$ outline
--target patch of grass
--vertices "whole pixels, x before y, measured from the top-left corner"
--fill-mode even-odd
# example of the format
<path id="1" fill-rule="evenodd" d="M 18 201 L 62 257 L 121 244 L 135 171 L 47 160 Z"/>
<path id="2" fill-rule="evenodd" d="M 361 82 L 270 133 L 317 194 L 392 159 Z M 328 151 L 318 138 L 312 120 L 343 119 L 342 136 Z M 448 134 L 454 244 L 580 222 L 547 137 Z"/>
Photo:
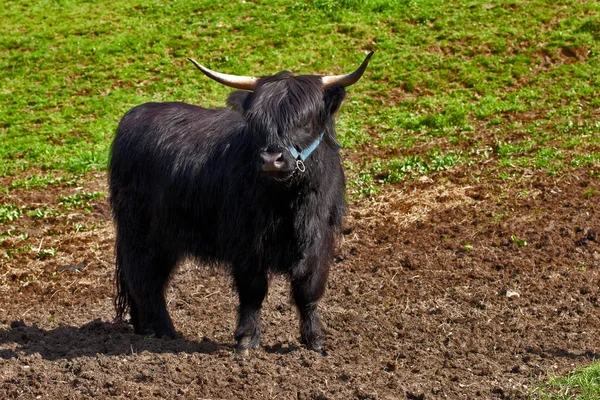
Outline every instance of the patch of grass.
<path id="1" fill-rule="evenodd" d="M 509 158 L 515 155 L 521 155 L 526 154 L 532 151 L 534 144 L 530 141 L 521 141 L 512 143 L 508 143 L 500 141 L 497 145 L 496 150 L 499 158 Z"/>
<path id="2" fill-rule="evenodd" d="M 582 155 L 577 155 L 572 158 L 571 163 L 573 166 L 578 167 L 592 166 L 596 165 L 600 166 L 600 152 L 593 152 L 588 154 Z M 594 171 L 593 170 L 589 172 L 593 175 Z M 598 173 L 598 171 L 595 172 Z"/>
<path id="3" fill-rule="evenodd" d="M 8 237 L 12 238 L 16 238 L 21 241 L 26 241 L 29 237 L 28 233 L 18 231 L 13 228 L 15 227 L 12 227 L 5 231 L 0 231 L 0 238 L 3 239 Z"/>
<path id="4" fill-rule="evenodd" d="M 41 175 L 37 174 L 36 175 L 32 175 L 26 178 L 14 179 L 8 186 L 8 190 L 23 189 L 29 190 L 38 189 L 44 189 L 50 186 L 76 186 L 79 178 L 78 176 L 56 176 L 52 174 Z"/>
<path id="5" fill-rule="evenodd" d="M 59 211 L 48 206 L 43 206 L 27 211 L 27 215 L 30 217 L 37 219 L 42 219 L 52 217 L 56 217 L 62 215 L 62 212 Z"/>
<path id="6" fill-rule="evenodd" d="M 43 260 L 47 258 L 56 256 L 57 250 L 56 248 L 48 248 L 46 249 L 42 249 L 38 250 L 37 254 L 37 258 L 41 260 Z"/>
<path id="7" fill-rule="evenodd" d="M 369 182 L 392 183 L 400 182 L 406 179 L 420 177 L 435 172 L 444 171 L 464 163 L 464 159 L 460 153 L 450 152 L 443 152 L 438 149 L 432 149 L 423 156 L 417 155 L 394 157 L 385 160 L 381 159 L 377 159 L 364 168 L 361 172 L 363 181 L 367 181 L 367 176 L 369 176 Z"/>
<path id="8" fill-rule="evenodd" d="M 0 206 L 0 226 L 8 222 L 12 222 L 21 217 L 22 213 L 23 213 L 23 209 L 13 204 L 4 204 Z"/>
<path id="9" fill-rule="evenodd" d="M 538 387 L 533 392 L 535 398 L 541 400 L 560 400 L 575 399 L 588 400 L 597 399 L 600 392 L 600 363 L 595 363 L 591 365 L 577 370 L 571 373 L 566 377 L 552 377 Z"/>
<path id="10" fill-rule="evenodd" d="M 0 176 L 26 174 L 31 167 L 47 171 L 49 176 L 106 169 L 110 142 L 119 119 L 130 107 L 148 101 L 183 101 L 210 106 L 222 106 L 229 90 L 203 77 L 185 59 L 191 55 L 211 67 L 229 73 L 263 75 L 289 69 L 296 73 L 343 73 L 360 63 L 364 50 L 378 50 L 363 80 L 348 91 L 348 98 L 340 113 L 338 128 L 342 144 L 350 151 L 359 150 L 366 142 L 375 148 L 402 148 L 425 161 L 431 144 L 460 155 L 469 166 L 483 162 L 501 170 L 527 166 L 555 173 L 566 168 L 590 167 L 576 160 L 589 159 L 598 143 L 600 126 L 591 111 L 600 107 L 598 68 L 600 53 L 597 24 L 598 3 L 567 1 L 556 3 L 536 0 L 508 8 L 502 0 L 463 2 L 356 0 L 279 1 L 244 3 L 223 3 L 212 0 L 182 1 L 166 4 L 157 0 L 110 2 L 30 2 L 15 0 L 1 11 L 0 44 L 2 77 L 0 84 L 0 131 Z M 499 142 L 508 146 L 506 155 L 490 155 L 498 164 L 471 155 L 472 136 L 484 147 Z M 40 174 L 39 180 L 13 181 L 11 188 L 41 188 L 54 182 Z M 401 178 L 376 180 L 375 186 L 406 178 L 406 174 Z M 402 170 L 400 160 L 390 170 Z M 378 154 L 384 164 L 393 161 Z"/>
<path id="11" fill-rule="evenodd" d="M 91 211 L 91 206 L 93 201 L 105 198 L 106 193 L 102 192 L 82 192 L 73 195 L 61 196 L 59 198 L 61 206 L 68 210 L 75 209 L 83 209 L 87 211 Z"/>
<path id="12" fill-rule="evenodd" d="M 32 246 L 30 245 L 26 245 L 24 246 L 16 247 L 16 246 L 6 250 L 4 253 L 4 257 L 10 259 L 17 258 L 20 256 L 19 255 L 28 253 L 32 251 Z"/>
<path id="13" fill-rule="evenodd" d="M 360 197 L 370 197 L 375 195 L 379 193 L 381 188 L 377 185 L 373 176 L 368 170 L 364 169 L 359 169 L 356 173 L 354 166 L 346 163 L 347 168 L 354 179 L 350 179 L 348 182 L 348 188 L 351 196 Z"/>
<path id="14" fill-rule="evenodd" d="M 551 147 L 548 147 L 540 149 L 536 152 L 536 157 L 534 161 L 534 166 L 539 169 L 544 169 L 553 174 L 559 172 L 564 166 L 562 159 L 564 158 L 561 151 L 555 148 Z"/>

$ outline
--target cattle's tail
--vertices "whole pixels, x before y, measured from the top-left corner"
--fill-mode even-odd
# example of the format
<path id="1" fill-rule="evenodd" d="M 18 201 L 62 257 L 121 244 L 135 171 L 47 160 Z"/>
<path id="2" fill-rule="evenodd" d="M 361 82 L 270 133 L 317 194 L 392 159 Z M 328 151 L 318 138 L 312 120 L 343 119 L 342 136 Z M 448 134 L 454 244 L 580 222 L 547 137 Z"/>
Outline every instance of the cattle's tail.
<path id="1" fill-rule="evenodd" d="M 116 291 L 116 295 L 114 299 L 114 304 L 116 313 L 115 322 L 121 322 L 124 320 L 124 316 L 129 312 L 130 308 L 131 300 L 131 296 L 128 290 L 124 274 L 122 258 L 117 247 L 116 262 L 116 271 L 115 275 Z"/>

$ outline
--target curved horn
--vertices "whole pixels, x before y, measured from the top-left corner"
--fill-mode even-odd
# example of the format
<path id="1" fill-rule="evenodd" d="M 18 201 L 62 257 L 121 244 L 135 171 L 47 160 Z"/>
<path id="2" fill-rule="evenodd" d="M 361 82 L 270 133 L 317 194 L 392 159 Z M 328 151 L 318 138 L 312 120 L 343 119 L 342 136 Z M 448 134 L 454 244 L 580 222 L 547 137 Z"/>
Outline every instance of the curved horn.
<path id="1" fill-rule="evenodd" d="M 188 58 L 195 66 L 207 76 L 212 79 L 222 84 L 233 88 L 253 91 L 255 88 L 259 78 L 255 77 L 231 75 L 217 72 L 205 67 L 201 65 L 192 58 Z"/>
<path id="2" fill-rule="evenodd" d="M 374 53 L 375 52 L 371 51 L 357 70 L 353 72 L 346 75 L 326 76 L 321 76 L 323 87 L 325 88 L 332 85 L 337 84 L 341 85 L 345 87 L 349 86 L 357 82 L 362 76 L 367 67 L 370 60 Z"/>

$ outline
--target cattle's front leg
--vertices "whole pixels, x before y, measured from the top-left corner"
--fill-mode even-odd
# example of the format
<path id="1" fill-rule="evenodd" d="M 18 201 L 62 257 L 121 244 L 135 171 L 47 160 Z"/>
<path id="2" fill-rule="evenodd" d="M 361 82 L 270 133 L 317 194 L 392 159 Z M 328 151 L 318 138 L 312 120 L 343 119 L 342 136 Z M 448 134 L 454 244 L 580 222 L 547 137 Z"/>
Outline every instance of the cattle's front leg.
<path id="1" fill-rule="evenodd" d="M 292 276 L 292 296 L 298 308 L 300 315 L 300 325 L 301 341 L 308 349 L 321 352 L 324 341 L 324 335 L 323 328 L 318 311 L 318 302 L 322 297 L 324 293 L 327 281 L 328 273 L 328 265 L 321 265 L 317 268 L 311 269 L 302 276 Z"/>
<path id="2" fill-rule="evenodd" d="M 268 287 L 268 279 L 266 273 L 250 273 L 246 271 L 242 272 L 236 272 L 234 277 L 239 297 L 239 303 L 237 327 L 235 332 L 236 348 L 236 352 L 242 354 L 247 354 L 250 348 L 256 349 L 260 346 L 261 332 L 261 311 L 262 303 L 267 293 Z"/>

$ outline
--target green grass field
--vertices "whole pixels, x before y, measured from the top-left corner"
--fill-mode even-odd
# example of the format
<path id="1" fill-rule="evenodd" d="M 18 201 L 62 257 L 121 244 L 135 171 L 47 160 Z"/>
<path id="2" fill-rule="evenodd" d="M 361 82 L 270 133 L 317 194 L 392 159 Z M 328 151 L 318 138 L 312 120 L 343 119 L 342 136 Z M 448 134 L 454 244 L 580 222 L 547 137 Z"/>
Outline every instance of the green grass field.
<path id="1" fill-rule="evenodd" d="M 220 2 L 212 0 L 162 2 L 149 0 L 99 1 L 43 0 L 36 2 L 8 0 L 0 11 L 0 191 L 7 192 L 20 188 L 41 189 L 54 185 L 75 185 L 90 171 L 106 170 L 110 143 L 118 121 L 130 107 L 148 101 L 182 101 L 208 106 L 223 106 L 229 89 L 207 79 L 186 60 L 190 56 L 211 68 L 228 73 L 248 75 L 269 75 L 285 69 L 295 73 L 338 74 L 354 70 L 368 50 L 376 51 L 365 77 L 350 89 L 338 119 L 338 133 L 345 150 L 350 196 L 371 196 L 384 186 L 453 168 L 463 168 L 513 181 L 534 170 L 556 175 L 574 168 L 585 169 L 591 176 L 600 177 L 600 3 L 596 1 L 521 1 L 345 0 Z M 569 393 L 570 386 L 585 393 L 588 380 L 562 379 L 548 383 L 553 392 Z M 0 225 L 20 217 L 24 211 L 11 204 L 0 204 Z M 590 399 L 600 396 L 596 383 L 589 384 Z M 65 200 L 64 206 L 86 202 L 87 198 Z M 28 210 L 43 214 L 53 210 Z"/>
<path id="2" fill-rule="evenodd" d="M 129 107 L 146 101 L 179 100 L 211 106 L 222 105 L 228 90 L 205 78 L 185 59 L 192 56 L 215 69 L 238 74 L 271 74 L 286 68 L 297 73 L 342 73 L 358 65 L 367 49 L 377 51 L 365 79 L 352 89 L 338 121 L 342 144 L 355 151 L 364 146 L 399 149 L 396 156 L 376 151 L 348 169 L 364 171 L 353 182 L 367 187 L 462 164 L 493 163 L 509 177 L 515 169 L 532 168 L 558 173 L 564 168 L 597 167 L 600 157 L 598 46 L 600 35 L 597 2 L 498 1 L 476 2 L 396 1 L 347 1 L 241 3 L 227 5 L 217 2 L 107 2 L 44 1 L 34 4 L 11 1 L 2 12 L 1 50 L 0 135 L 2 143 L 0 175 L 19 175 L 31 169 L 37 181 L 51 181 L 59 176 L 106 168 L 109 143 L 117 121 Z"/>

